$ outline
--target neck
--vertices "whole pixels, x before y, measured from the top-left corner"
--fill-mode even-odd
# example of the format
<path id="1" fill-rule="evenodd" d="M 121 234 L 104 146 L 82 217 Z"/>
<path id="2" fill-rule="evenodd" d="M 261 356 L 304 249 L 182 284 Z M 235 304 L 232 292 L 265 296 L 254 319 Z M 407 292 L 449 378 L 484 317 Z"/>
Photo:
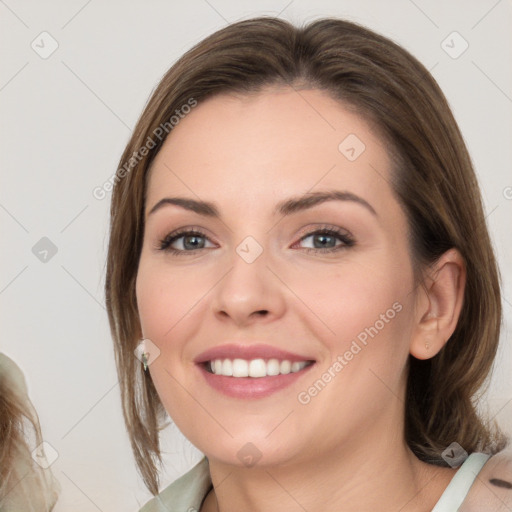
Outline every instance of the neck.
<path id="1" fill-rule="evenodd" d="M 359 443 L 352 438 L 346 443 L 340 442 L 337 449 L 317 452 L 306 460 L 287 464 L 246 467 L 236 467 L 209 458 L 211 475 L 214 488 L 205 501 L 200 512 L 229 512 L 235 510 L 245 510 L 249 512 L 264 512 L 272 509 L 286 512 L 338 510 L 344 512 L 359 512 L 367 510 L 413 512 L 430 511 L 435 504 L 453 476 L 455 470 L 431 465 L 422 462 L 410 451 L 401 435 L 394 434 L 400 428 L 375 428 L 376 424 L 368 431 L 361 433 Z"/>

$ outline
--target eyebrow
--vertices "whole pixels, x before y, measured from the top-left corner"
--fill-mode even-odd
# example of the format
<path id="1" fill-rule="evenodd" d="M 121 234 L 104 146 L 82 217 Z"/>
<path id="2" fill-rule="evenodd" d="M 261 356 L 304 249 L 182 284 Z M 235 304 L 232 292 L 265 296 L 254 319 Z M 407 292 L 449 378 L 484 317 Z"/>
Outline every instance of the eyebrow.
<path id="1" fill-rule="evenodd" d="M 375 216 L 379 216 L 374 208 L 364 199 L 348 191 L 328 190 L 329 191 L 307 193 L 303 196 L 290 198 L 277 204 L 274 213 L 284 216 L 288 216 L 311 208 L 317 205 L 330 201 L 344 201 L 353 202 L 363 206 Z M 175 205 L 203 216 L 217 218 L 221 217 L 219 210 L 215 204 L 210 202 L 181 197 L 165 197 L 157 202 L 149 211 L 148 216 L 167 205 Z"/>

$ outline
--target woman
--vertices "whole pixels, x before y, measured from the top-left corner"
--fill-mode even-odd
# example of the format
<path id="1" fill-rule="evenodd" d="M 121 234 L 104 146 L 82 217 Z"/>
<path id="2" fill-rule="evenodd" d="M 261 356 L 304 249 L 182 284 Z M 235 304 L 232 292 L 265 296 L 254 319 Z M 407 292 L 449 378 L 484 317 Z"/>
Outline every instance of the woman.
<path id="1" fill-rule="evenodd" d="M 276 18 L 255 18 L 230 25 L 202 41 L 182 57 L 163 78 L 143 112 L 114 177 L 106 287 L 108 311 L 115 347 L 125 417 L 138 467 L 154 498 L 142 510 L 308 510 L 451 511 L 457 508 L 512 503 L 505 436 L 479 416 L 473 399 L 488 375 L 497 349 L 501 315 L 498 275 L 471 161 L 456 123 L 436 82 L 417 60 L 393 42 L 358 25 L 338 19 L 318 20 L 300 29 Z M 205 457 L 194 469 L 158 495 L 159 429 L 166 413 Z"/>

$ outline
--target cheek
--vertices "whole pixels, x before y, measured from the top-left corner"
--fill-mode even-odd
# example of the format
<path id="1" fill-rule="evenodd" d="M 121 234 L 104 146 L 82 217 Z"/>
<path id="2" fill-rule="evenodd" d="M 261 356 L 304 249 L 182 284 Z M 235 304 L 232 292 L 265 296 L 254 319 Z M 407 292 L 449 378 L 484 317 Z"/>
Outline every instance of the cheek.
<path id="1" fill-rule="evenodd" d="M 161 344 L 172 335 L 172 330 L 191 310 L 201 294 L 197 281 L 192 283 L 187 270 L 170 272 L 164 264 L 150 262 L 142 257 L 139 267 L 136 284 L 137 303 L 144 336 Z"/>
<path id="2" fill-rule="evenodd" d="M 309 272 L 297 272 L 285 278 L 294 292 L 306 305 L 310 311 L 308 315 L 317 327 L 316 333 L 332 352 L 347 351 L 352 340 L 358 339 L 364 344 L 368 339 L 402 331 L 402 312 L 410 297 L 411 279 L 408 272 L 404 270 L 406 262 L 402 266 L 402 272 L 398 275 L 392 257 L 379 259 L 373 255 L 364 261 L 355 257 L 348 259 L 338 266 L 330 265 L 311 268 Z"/>
<path id="3" fill-rule="evenodd" d="M 315 310 L 322 313 L 322 319 L 329 328 L 324 330 L 322 340 L 328 351 L 328 357 L 322 362 L 320 372 L 326 372 L 325 381 L 334 382 L 328 385 L 330 389 L 323 396 L 324 405 L 329 402 L 354 410 L 361 406 L 361 396 L 373 397 L 374 403 L 367 406 L 378 409 L 385 403 L 391 389 L 398 390 L 401 384 L 402 372 L 408 356 L 411 327 L 413 295 L 411 291 L 412 275 L 406 269 L 400 274 L 394 273 L 394 263 L 384 259 L 379 266 L 375 258 L 372 265 L 348 265 L 345 273 L 341 271 L 331 275 L 331 279 L 325 280 L 322 293 L 315 292 Z M 310 286 L 305 278 L 303 287 Z M 402 269 L 408 268 L 404 262 Z"/>
<path id="4" fill-rule="evenodd" d="M 359 411 L 361 421 L 365 420 L 367 414 L 380 410 L 396 397 L 402 384 L 403 370 L 408 357 L 412 311 L 412 274 L 409 270 L 408 260 L 395 256 L 379 258 L 374 256 L 366 260 L 347 260 L 346 264 L 336 269 L 321 269 L 313 275 L 302 275 L 295 278 L 294 292 L 308 299 L 307 304 L 315 314 L 308 314 L 316 326 L 314 335 L 322 344 L 325 351 L 314 379 L 309 379 L 301 389 L 300 404 L 311 403 L 310 412 L 314 410 L 320 415 L 326 414 L 335 422 L 339 420 L 337 410 Z"/>
<path id="5" fill-rule="evenodd" d="M 142 254 L 137 275 L 136 286 L 137 302 L 143 336 L 159 347 L 160 354 L 149 367 L 151 377 L 166 411 L 174 418 L 180 411 L 175 409 L 178 405 L 187 409 L 190 399 L 178 383 L 186 381 L 184 377 L 186 370 L 181 363 L 181 358 L 189 333 L 182 330 L 187 326 L 186 317 L 201 294 L 197 288 L 191 286 L 189 272 L 170 272 L 166 265 L 152 261 Z"/>

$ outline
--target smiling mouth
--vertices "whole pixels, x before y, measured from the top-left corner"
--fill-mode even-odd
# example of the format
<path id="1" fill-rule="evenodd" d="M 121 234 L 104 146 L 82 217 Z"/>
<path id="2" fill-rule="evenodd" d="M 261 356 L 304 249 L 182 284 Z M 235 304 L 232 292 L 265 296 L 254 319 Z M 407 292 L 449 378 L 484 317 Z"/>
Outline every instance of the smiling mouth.
<path id="1" fill-rule="evenodd" d="M 301 361 L 280 360 L 275 358 L 267 359 L 258 358 L 249 360 L 237 358 L 233 359 L 216 359 L 204 362 L 203 366 L 208 373 L 225 377 L 242 378 L 247 377 L 258 378 L 285 375 L 292 373 L 296 373 L 313 364 L 313 360 Z"/>

